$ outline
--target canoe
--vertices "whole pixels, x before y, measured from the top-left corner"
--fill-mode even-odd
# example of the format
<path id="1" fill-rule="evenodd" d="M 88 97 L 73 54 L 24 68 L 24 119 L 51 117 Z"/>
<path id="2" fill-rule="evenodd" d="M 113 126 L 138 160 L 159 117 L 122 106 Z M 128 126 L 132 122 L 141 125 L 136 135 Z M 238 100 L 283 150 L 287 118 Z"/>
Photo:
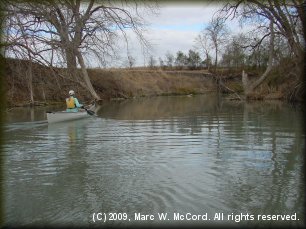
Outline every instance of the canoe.
<path id="1" fill-rule="evenodd" d="M 76 112 L 68 112 L 64 111 L 52 112 L 47 112 L 47 119 L 48 123 L 54 123 L 67 121 L 80 119 L 90 117 L 91 115 L 87 114 L 92 110 L 93 106 L 89 108 L 88 111 L 84 110 L 83 110 Z"/>

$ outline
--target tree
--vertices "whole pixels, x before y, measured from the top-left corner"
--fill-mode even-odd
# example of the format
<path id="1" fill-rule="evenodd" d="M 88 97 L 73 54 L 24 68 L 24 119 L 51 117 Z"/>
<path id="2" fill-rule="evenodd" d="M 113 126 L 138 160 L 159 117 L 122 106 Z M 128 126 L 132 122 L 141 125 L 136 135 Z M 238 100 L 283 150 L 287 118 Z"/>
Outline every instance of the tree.
<path id="1" fill-rule="evenodd" d="M 136 59 L 134 57 L 130 55 L 128 55 L 127 59 L 129 60 L 127 60 L 129 68 L 133 68 L 131 67 L 135 66 Z"/>
<path id="2" fill-rule="evenodd" d="M 153 56 L 151 55 L 149 59 L 149 67 L 153 69 L 156 65 L 156 61 L 157 62 Z"/>
<path id="3" fill-rule="evenodd" d="M 267 67 L 265 71 L 259 78 L 254 81 L 250 83 L 248 80 L 247 76 L 243 71 L 242 76 L 242 81 L 245 93 L 246 96 L 248 97 L 254 90 L 257 87 L 266 79 L 269 73 L 272 69 L 274 54 L 274 34 L 275 34 L 272 21 L 270 21 L 270 36 L 269 53 L 269 57 Z"/>
<path id="4" fill-rule="evenodd" d="M 243 34 L 240 34 L 233 36 L 230 42 L 225 46 L 225 50 L 222 56 L 222 63 L 229 68 L 236 68 L 236 69 L 244 66 L 246 61 L 246 57 L 245 48 L 243 47 L 246 41 L 245 42 L 246 39 L 244 35 Z"/>
<path id="5" fill-rule="evenodd" d="M 209 36 L 207 32 L 205 34 L 205 30 L 204 29 L 195 39 L 195 46 L 201 48 L 199 48 L 204 55 L 205 57 L 204 63 L 206 64 L 208 71 L 209 71 L 211 64 L 211 58 L 209 54 L 210 48 L 213 45 L 210 42 Z"/>
<path id="6" fill-rule="evenodd" d="M 206 65 L 208 72 L 210 68 L 211 65 L 212 67 L 212 59 L 210 55 L 206 56 L 206 58 L 207 59 L 203 60 L 203 62 L 202 62 L 205 67 Z"/>
<path id="7" fill-rule="evenodd" d="M 305 2 L 301 0 L 289 1 L 283 1 L 275 0 L 265 1 L 251 0 L 249 1 L 237 0 L 226 3 L 219 13 L 220 16 L 228 19 L 232 17 L 240 18 L 241 21 L 245 23 L 249 22 L 256 22 L 257 24 L 256 32 L 262 28 L 267 30 L 258 41 L 254 48 L 258 46 L 266 37 L 272 36 L 271 26 L 274 32 L 273 36 L 277 35 L 284 38 L 287 42 L 287 44 L 290 48 L 291 56 L 291 60 L 294 65 L 291 69 L 289 73 L 296 81 L 294 88 L 294 90 L 301 90 L 298 88 L 303 88 L 302 78 L 301 78 L 304 66 L 305 36 L 306 23 L 305 20 Z M 269 64 L 266 68 L 269 69 Z"/>
<path id="8" fill-rule="evenodd" d="M 33 82 L 32 65 L 32 61 L 33 63 L 34 56 L 30 51 L 29 49 L 20 49 L 20 48 L 14 50 L 16 56 L 16 54 L 19 55 L 15 52 L 18 52 L 20 56 L 21 54 L 22 59 L 28 60 L 28 63 L 26 72 L 20 73 L 26 75 L 28 81 L 28 85 L 30 97 L 30 104 L 34 104 Z M 15 24 L 16 22 L 16 26 L 20 31 L 20 37 L 18 37 L 19 42 L 20 42 L 26 46 L 26 47 L 30 47 L 33 41 L 32 37 L 28 35 L 24 27 L 22 26 L 21 21 L 19 17 L 14 18 L 16 19 Z"/>
<path id="9" fill-rule="evenodd" d="M 192 50 L 189 50 L 188 57 L 188 64 L 191 69 L 195 69 L 199 67 L 201 63 L 202 60 L 201 59 L 199 53 Z"/>
<path id="10" fill-rule="evenodd" d="M 142 34 L 141 29 L 143 27 L 142 18 L 138 11 L 138 3 L 135 1 L 135 13 L 132 13 L 132 3 L 128 2 L 104 2 L 92 0 L 85 2 L 78 0 L 73 1 L 69 0 L 42 1 L 36 2 L 30 1 L 26 2 L 22 1 L 14 1 L 6 0 L 7 5 L 6 10 L 8 14 L 13 13 L 21 15 L 23 26 L 27 27 L 28 32 L 35 38 L 35 49 L 42 49 L 41 46 L 46 47 L 43 51 L 47 52 L 51 50 L 56 50 L 62 53 L 66 62 L 66 65 L 74 75 L 78 63 L 80 65 L 83 78 L 87 88 L 95 99 L 100 99 L 100 97 L 95 91 L 90 81 L 85 64 L 84 57 L 84 53 L 90 53 L 100 59 L 104 56 L 114 51 L 114 38 L 120 33 L 126 36 L 126 30 L 131 28 L 138 36 L 140 41 L 147 44 Z M 9 32 L 6 36 L 13 36 Z"/>
<path id="11" fill-rule="evenodd" d="M 159 64 L 160 68 L 165 69 L 165 65 L 164 61 L 160 56 L 159 58 L 158 61 L 159 59 Z"/>
<path id="12" fill-rule="evenodd" d="M 188 57 L 183 53 L 184 52 L 178 51 L 176 55 L 175 62 L 175 64 L 180 70 L 184 68 L 183 67 L 187 65 L 188 61 Z"/>
<path id="13" fill-rule="evenodd" d="M 250 50 L 250 54 L 249 54 L 247 59 L 246 62 L 247 65 L 252 67 L 253 69 L 257 69 L 259 70 L 266 67 L 268 62 L 269 54 L 269 41 L 265 39 L 258 45 Z M 257 36 L 253 38 L 253 42 L 256 43 L 261 39 L 257 37 Z"/>
<path id="14" fill-rule="evenodd" d="M 218 60 L 218 54 L 220 50 L 221 46 L 222 46 L 226 39 L 228 34 L 228 30 L 225 24 L 225 20 L 220 17 L 213 17 L 206 28 L 205 29 L 204 33 L 206 33 L 209 39 L 210 39 L 215 52 L 215 72 L 216 72 Z"/>
<path id="15" fill-rule="evenodd" d="M 166 56 L 166 63 L 168 67 L 172 68 L 174 60 L 174 58 L 173 53 L 172 55 L 169 51 L 167 52 L 165 58 Z"/>

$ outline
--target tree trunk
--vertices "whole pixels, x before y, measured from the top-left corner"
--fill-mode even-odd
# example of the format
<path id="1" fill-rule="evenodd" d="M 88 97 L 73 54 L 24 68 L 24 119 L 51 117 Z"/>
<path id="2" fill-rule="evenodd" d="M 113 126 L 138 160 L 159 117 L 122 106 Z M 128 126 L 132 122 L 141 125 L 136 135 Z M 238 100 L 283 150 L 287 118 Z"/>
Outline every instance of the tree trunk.
<path id="1" fill-rule="evenodd" d="M 28 76 L 28 84 L 30 96 L 30 104 L 33 105 L 34 105 L 34 101 L 33 88 L 33 77 L 32 73 L 33 75 L 32 70 L 32 61 L 30 58 L 29 62 L 27 74 Z"/>
<path id="2" fill-rule="evenodd" d="M 248 97 L 267 77 L 269 73 L 272 69 L 273 60 L 274 54 L 274 36 L 273 21 L 270 21 L 270 32 L 271 30 L 269 49 L 269 58 L 267 67 L 264 73 L 255 81 L 251 83 L 248 82 L 248 80 L 247 75 L 246 75 L 243 70 L 242 77 L 242 82 L 244 89 L 244 90 L 246 97 Z"/>
<path id="3" fill-rule="evenodd" d="M 32 104 L 34 105 L 33 87 L 33 81 L 32 64 L 32 57 L 31 53 L 28 48 L 27 51 L 27 55 L 29 63 L 27 71 L 25 73 L 28 79 L 28 85 L 30 96 L 30 102 L 31 106 Z M 26 46 L 29 47 L 31 46 L 29 45 L 26 33 L 23 27 L 21 22 L 20 21 L 19 17 L 17 17 L 18 24 L 21 30 L 22 37 L 25 42 Z M 23 74 L 22 72 L 19 73 Z"/>
<path id="4" fill-rule="evenodd" d="M 67 45 L 64 49 L 66 59 L 67 63 L 67 68 L 71 70 L 77 68 L 76 55 L 75 56 L 73 48 L 68 47 L 72 45 Z"/>
<path id="5" fill-rule="evenodd" d="M 67 43 L 63 49 L 64 55 L 62 55 L 66 58 L 66 62 L 68 73 L 68 74 L 71 78 L 75 78 L 76 81 L 78 81 L 77 72 L 77 64 L 76 57 L 77 59 L 75 52 L 71 46 L 72 45 L 68 43 L 68 45 Z"/>
<path id="6" fill-rule="evenodd" d="M 217 53 L 218 51 L 216 46 L 215 57 L 215 74 L 217 71 Z"/>
<path id="7" fill-rule="evenodd" d="M 206 60 L 208 72 L 210 69 L 210 65 L 208 61 L 209 59 L 209 55 L 206 51 Z"/>
<path id="8" fill-rule="evenodd" d="M 81 53 L 78 51 L 76 52 L 77 56 L 79 64 L 80 64 L 83 77 L 84 80 L 86 84 L 88 90 L 94 98 L 94 99 L 99 100 L 101 100 L 100 96 L 96 93 L 93 87 L 89 77 L 88 74 L 84 61 L 84 60 Z"/>

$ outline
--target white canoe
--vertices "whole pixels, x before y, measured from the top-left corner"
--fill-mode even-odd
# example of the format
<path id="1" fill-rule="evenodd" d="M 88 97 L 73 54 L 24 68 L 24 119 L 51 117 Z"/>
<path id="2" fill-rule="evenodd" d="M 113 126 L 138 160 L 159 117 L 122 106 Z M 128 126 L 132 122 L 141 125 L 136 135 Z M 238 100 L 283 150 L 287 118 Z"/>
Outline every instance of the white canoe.
<path id="1" fill-rule="evenodd" d="M 47 119 L 48 123 L 54 123 L 67 121 L 79 119 L 90 117 L 90 116 L 86 110 L 81 110 L 83 111 L 73 112 L 60 111 L 58 112 L 47 112 Z M 93 111 L 90 111 L 92 107 L 87 111 L 91 112 Z"/>

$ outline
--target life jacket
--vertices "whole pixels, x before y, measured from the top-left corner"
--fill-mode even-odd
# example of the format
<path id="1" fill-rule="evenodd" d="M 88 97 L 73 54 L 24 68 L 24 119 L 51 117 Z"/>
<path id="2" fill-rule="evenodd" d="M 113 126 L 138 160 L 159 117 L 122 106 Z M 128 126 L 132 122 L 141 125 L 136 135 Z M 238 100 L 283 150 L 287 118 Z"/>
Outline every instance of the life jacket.
<path id="1" fill-rule="evenodd" d="M 69 97 L 71 98 L 67 98 L 66 101 L 67 108 L 70 109 L 76 108 L 75 101 L 73 97 Z"/>

